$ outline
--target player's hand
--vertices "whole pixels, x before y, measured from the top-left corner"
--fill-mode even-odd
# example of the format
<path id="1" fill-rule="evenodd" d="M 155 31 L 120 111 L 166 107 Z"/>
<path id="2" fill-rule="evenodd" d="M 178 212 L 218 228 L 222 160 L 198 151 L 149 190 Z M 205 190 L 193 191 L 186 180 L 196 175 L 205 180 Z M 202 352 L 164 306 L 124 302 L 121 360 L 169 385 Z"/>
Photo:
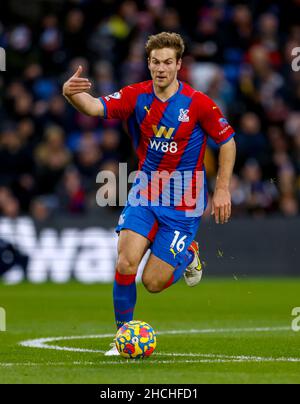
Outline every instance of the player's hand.
<path id="1" fill-rule="evenodd" d="M 64 83 L 63 88 L 63 95 L 66 97 L 71 97 L 76 94 L 88 91 L 91 87 L 91 83 L 89 79 L 80 77 L 80 76 L 82 72 L 82 66 L 79 66 L 77 70 L 73 76 L 67 81 Z"/>
<path id="2" fill-rule="evenodd" d="M 217 188 L 214 193 L 214 195 L 212 201 L 212 211 L 211 215 L 215 215 L 215 220 L 217 224 L 221 223 L 222 224 L 227 223 L 231 215 L 231 196 L 229 190 L 224 189 L 220 188 Z"/>

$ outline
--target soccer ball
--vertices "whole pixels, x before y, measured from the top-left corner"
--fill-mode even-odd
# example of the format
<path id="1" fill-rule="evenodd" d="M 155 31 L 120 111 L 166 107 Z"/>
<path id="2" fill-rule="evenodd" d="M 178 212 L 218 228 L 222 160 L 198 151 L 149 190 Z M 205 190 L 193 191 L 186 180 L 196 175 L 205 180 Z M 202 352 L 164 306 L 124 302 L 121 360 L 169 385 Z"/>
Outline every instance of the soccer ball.
<path id="1" fill-rule="evenodd" d="M 156 337 L 155 332 L 152 327 L 148 324 L 142 321 L 135 321 L 133 320 L 123 325 L 118 331 L 116 335 L 116 346 L 121 356 L 128 359 L 137 359 L 141 358 L 148 357 L 153 353 L 156 347 Z"/>

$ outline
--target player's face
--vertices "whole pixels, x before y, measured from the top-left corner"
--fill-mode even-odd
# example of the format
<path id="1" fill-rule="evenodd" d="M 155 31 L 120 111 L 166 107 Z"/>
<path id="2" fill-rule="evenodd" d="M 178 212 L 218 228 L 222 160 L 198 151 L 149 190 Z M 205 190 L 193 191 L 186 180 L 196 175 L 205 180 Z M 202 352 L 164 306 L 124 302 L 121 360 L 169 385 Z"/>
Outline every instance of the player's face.
<path id="1" fill-rule="evenodd" d="M 162 89 L 165 89 L 177 79 L 177 73 L 181 66 L 181 59 L 177 61 L 176 58 L 176 50 L 169 48 L 165 48 L 161 49 L 156 49 L 152 51 L 148 60 L 148 65 L 154 85 Z"/>

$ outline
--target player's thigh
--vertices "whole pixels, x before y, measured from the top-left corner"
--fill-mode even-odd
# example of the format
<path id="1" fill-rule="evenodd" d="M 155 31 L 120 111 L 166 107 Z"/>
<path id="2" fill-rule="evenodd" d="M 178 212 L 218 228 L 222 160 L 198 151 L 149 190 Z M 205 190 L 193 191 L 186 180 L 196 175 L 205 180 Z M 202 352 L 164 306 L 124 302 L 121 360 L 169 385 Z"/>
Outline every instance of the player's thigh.
<path id="1" fill-rule="evenodd" d="M 176 223 L 174 223 L 176 230 L 165 227 L 160 228 L 156 235 L 155 239 L 151 247 L 151 251 L 153 255 L 159 258 L 163 261 L 168 264 L 175 269 L 183 263 L 186 258 L 186 252 L 194 238 L 195 234 L 194 232 L 191 232 L 186 229 L 183 229 L 176 226 Z"/>
<path id="2" fill-rule="evenodd" d="M 184 230 L 178 231 L 174 231 L 165 227 L 161 227 L 158 231 L 151 247 L 152 252 L 144 269 L 142 280 L 146 288 L 151 292 L 158 292 L 164 289 L 164 288 L 170 279 L 175 269 L 182 265 L 187 258 L 186 255 L 186 251 L 193 239 L 194 234 Z"/>
<path id="3" fill-rule="evenodd" d="M 143 283 L 147 289 L 153 292 L 158 292 L 162 290 L 165 286 L 171 277 L 174 271 L 174 267 L 160 258 L 151 253 L 149 258 L 145 266 L 143 273 L 142 279 Z"/>
<path id="4" fill-rule="evenodd" d="M 132 206 L 128 204 L 123 210 L 120 216 L 118 224 L 115 229 L 119 233 L 123 230 L 130 230 L 144 237 L 153 242 L 155 236 L 158 229 L 158 222 L 154 213 L 149 207 L 145 206 Z"/>
<path id="5" fill-rule="evenodd" d="M 131 230 L 125 229 L 120 231 L 118 243 L 118 247 L 117 272 L 125 274 L 136 274 L 139 265 L 144 255 L 148 249 L 150 245 L 150 241 L 145 237 Z"/>

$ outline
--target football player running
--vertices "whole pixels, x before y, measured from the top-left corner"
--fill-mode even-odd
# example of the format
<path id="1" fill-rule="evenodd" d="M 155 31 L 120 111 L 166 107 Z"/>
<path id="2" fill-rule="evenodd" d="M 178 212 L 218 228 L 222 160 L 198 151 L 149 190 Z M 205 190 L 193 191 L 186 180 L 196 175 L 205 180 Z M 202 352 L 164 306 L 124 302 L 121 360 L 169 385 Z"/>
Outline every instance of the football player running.
<path id="1" fill-rule="evenodd" d="M 159 34 L 150 36 L 146 44 L 148 64 L 152 80 L 130 85 L 111 95 L 96 98 L 87 93 L 92 88 L 89 79 L 81 77 L 83 67 L 79 66 L 75 74 L 63 85 L 63 95 L 77 110 L 90 116 L 97 116 L 107 119 L 120 119 L 125 121 L 139 160 L 139 171 L 143 176 L 143 181 L 137 176 L 132 188 L 116 229 L 119 234 L 117 250 L 118 254 L 113 291 L 114 309 L 117 328 L 132 320 L 137 297 L 135 280 L 139 264 L 149 247 L 151 251 L 143 272 L 142 281 L 148 291 L 154 293 L 161 292 L 175 283 L 183 276 L 188 286 L 196 286 L 201 280 L 202 270 L 197 243 L 194 239 L 208 201 L 205 171 L 203 161 L 208 137 L 212 138 L 219 146 L 219 164 L 212 204 L 212 210 L 216 223 L 227 223 L 231 215 L 231 197 L 229 188 L 235 160 L 236 149 L 234 138 L 234 131 L 222 114 L 219 108 L 209 97 L 178 80 L 177 75 L 181 67 L 184 44 L 180 34 L 163 32 Z M 189 180 L 182 185 L 177 183 L 171 188 L 170 183 L 161 185 L 160 178 L 161 173 L 184 175 L 189 172 Z M 114 343 L 106 355 L 120 355 Z M 141 204 L 135 204 L 134 197 L 138 186 Z"/>

